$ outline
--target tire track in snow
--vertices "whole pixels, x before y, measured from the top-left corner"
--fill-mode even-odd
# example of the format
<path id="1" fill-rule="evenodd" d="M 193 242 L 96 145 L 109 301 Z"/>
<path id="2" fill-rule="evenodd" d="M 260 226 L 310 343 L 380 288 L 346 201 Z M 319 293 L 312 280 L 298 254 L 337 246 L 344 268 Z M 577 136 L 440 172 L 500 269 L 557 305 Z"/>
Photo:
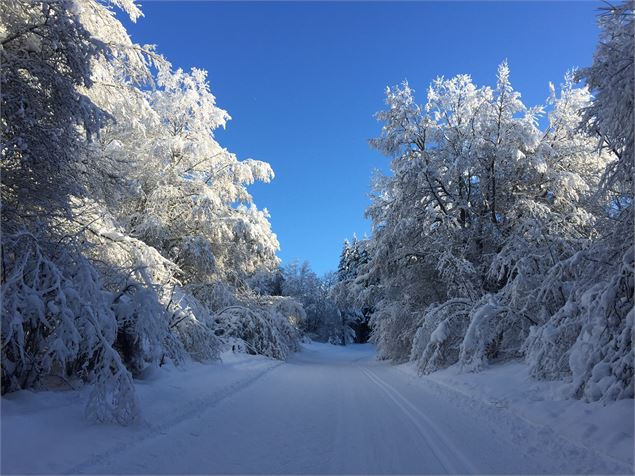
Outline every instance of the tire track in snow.
<path id="1" fill-rule="evenodd" d="M 159 425 L 148 425 L 148 430 L 143 434 L 139 435 L 135 434 L 134 437 L 118 444 L 103 452 L 92 456 L 62 473 L 67 474 L 77 474 L 89 472 L 91 468 L 105 463 L 113 457 L 151 439 L 167 435 L 169 430 L 183 422 L 201 416 L 203 412 L 218 405 L 219 403 L 245 389 L 273 370 L 284 364 L 284 362 L 279 362 L 267 367 L 263 370 L 239 380 L 204 397 L 188 402 L 185 406 L 185 410 L 179 412 Z"/>
<path id="2" fill-rule="evenodd" d="M 421 436 L 436 458 L 448 474 L 465 474 L 467 473 L 478 474 L 479 472 L 451 443 L 425 413 L 420 410 L 391 385 L 386 382 L 369 369 L 364 368 L 363 371 L 366 376 L 385 393 L 406 416 L 416 428 Z"/>

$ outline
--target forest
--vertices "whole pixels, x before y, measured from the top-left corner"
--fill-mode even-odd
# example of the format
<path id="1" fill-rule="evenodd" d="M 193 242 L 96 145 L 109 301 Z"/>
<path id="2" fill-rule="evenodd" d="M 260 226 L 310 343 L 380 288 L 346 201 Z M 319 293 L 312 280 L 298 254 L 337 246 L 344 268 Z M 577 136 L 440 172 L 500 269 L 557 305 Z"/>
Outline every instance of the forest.
<path id="1" fill-rule="evenodd" d="M 123 15 L 136 22 L 143 14 L 133 0 L 2 0 L 0 9 L 1 105 L 2 394 L 24 390 L 89 389 L 84 412 L 89 421 L 131 424 L 143 413 L 134 383 L 151 368 L 217 361 L 227 349 L 284 361 L 310 340 L 341 346 L 369 341 L 377 348 L 377 358 L 397 364 L 412 362 L 421 376 L 453 366 L 471 374 L 510 360 L 526 362 L 534 379 L 566 382 L 570 399 L 607 403 L 634 397 L 633 369 L 635 248 L 633 243 L 634 71 L 633 1 L 605 7 L 597 14 L 600 36 L 591 65 L 568 73 L 557 85 L 550 84 L 545 104 L 526 105 L 514 88 L 509 64 L 502 60 L 489 85 L 475 84 L 469 74 L 437 78 L 418 96 L 406 81 L 385 90 L 385 108 L 377 113 L 377 136 L 368 142 L 390 161 L 390 173 L 376 174 L 370 187 L 372 234 L 344 242 L 337 271 L 319 277 L 306 262 L 282 263 L 277 254 L 280 246 L 267 210 L 256 206 L 248 187 L 275 179 L 269 163 L 240 158 L 217 142 L 215 131 L 227 127 L 231 116 L 217 104 L 204 69 L 177 69 L 154 46 L 135 43 L 121 21 Z"/>

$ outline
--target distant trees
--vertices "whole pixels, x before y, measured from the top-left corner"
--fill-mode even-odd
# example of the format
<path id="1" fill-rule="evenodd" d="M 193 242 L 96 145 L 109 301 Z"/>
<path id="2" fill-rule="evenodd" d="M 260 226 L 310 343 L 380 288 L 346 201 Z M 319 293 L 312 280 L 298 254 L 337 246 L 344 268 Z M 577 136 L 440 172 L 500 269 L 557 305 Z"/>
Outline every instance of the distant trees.
<path id="1" fill-rule="evenodd" d="M 512 358 L 526 357 L 535 376 L 543 378 L 564 378 L 572 380 L 572 395 L 590 400 L 624 398 L 633 396 L 632 336 L 633 326 L 632 144 L 633 140 L 633 3 L 629 2 L 605 12 L 600 18 L 602 38 L 591 67 L 566 76 L 558 91 L 552 84 L 546 105 L 527 108 L 511 85 L 508 64 L 499 65 L 496 88 L 477 87 L 468 75 L 436 79 L 429 87 L 426 104 L 419 106 L 408 83 L 386 90 L 386 109 L 376 115 L 383 124 L 381 135 L 370 144 L 391 158 L 392 175 L 375 177 L 372 203 L 367 212 L 373 223 L 373 235 L 363 247 L 368 256 L 351 278 L 345 277 L 340 296 L 360 308 L 372 309 L 371 322 L 380 357 L 396 361 L 415 360 L 421 372 L 430 372 L 458 362 L 464 369 L 477 370 L 490 362 Z M 587 79 L 588 86 L 576 86 L 574 75 Z M 538 118 L 546 114 L 547 126 L 540 130 Z"/>
<path id="2" fill-rule="evenodd" d="M 337 272 L 335 276 L 335 281 L 331 289 L 330 294 L 341 313 L 344 320 L 354 333 L 353 339 L 357 343 L 363 343 L 368 341 L 370 332 L 369 319 L 371 310 L 366 307 L 359 307 L 355 299 L 356 291 L 352 289 L 355 284 L 361 266 L 368 262 L 367 240 L 358 240 L 355 235 L 352 242 L 345 240 L 341 254 Z"/>
<path id="3" fill-rule="evenodd" d="M 331 273 L 319 278 L 311 269 L 307 262 L 301 263 L 293 262 L 282 268 L 282 294 L 293 298 L 302 303 L 306 316 L 300 327 L 311 338 L 335 344 L 346 344 L 353 341 L 353 333 L 341 311 L 331 297 L 330 293 L 334 283 L 334 277 Z"/>
<path id="4" fill-rule="evenodd" d="M 369 310 L 358 308 L 353 299 L 353 291 L 348 287 L 353 286 L 359 265 L 366 262 L 365 241 L 360 241 L 355 238 L 352 244 L 345 242 L 337 273 L 327 273 L 320 277 L 312 270 L 309 263 L 294 261 L 272 272 L 262 271 L 253 275 L 249 280 L 250 287 L 261 296 L 282 296 L 289 297 L 301 304 L 304 313 L 297 323 L 298 328 L 307 336 L 312 339 L 337 345 L 344 345 L 355 342 L 367 342 L 370 330 L 368 323 Z"/>

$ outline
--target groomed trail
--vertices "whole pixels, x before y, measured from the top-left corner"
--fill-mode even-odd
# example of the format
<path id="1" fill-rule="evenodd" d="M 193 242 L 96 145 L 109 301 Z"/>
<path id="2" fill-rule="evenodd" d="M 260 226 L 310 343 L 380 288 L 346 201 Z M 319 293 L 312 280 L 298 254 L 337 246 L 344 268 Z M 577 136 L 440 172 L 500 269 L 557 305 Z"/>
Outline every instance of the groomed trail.
<path id="1" fill-rule="evenodd" d="M 61 421 L 77 417 L 79 401 L 39 408 L 34 416 L 17 410 L 20 399 L 10 402 L 3 428 L 2 473 L 195 474 L 226 473 L 359 474 L 409 474 L 628 473 L 632 470 L 624 463 L 560 437 L 547 427 L 535 425 L 501 406 L 480 401 L 431 380 L 415 377 L 388 363 L 376 361 L 372 345 L 331 346 L 311 343 L 285 363 L 249 358 L 215 366 L 200 366 L 184 372 L 170 371 L 168 376 L 139 384 L 142 403 L 148 402 L 143 423 L 128 428 L 82 423 L 68 430 L 68 438 L 54 437 Z"/>

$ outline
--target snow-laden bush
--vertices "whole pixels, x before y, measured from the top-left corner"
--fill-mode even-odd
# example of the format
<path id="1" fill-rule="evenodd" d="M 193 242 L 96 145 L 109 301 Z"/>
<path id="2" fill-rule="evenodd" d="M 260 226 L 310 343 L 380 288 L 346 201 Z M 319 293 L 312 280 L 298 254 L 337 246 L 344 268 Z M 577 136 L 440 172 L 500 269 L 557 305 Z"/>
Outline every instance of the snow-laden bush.
<path id="1" fill-rule="evenodd" d="M 274 322 L 280 338 L 285 344 L 285 348 L 289 350 L 284 354 L 286 359 L 292 353 L 300 350 L 301 331 L 297 328 L 297 323 L 303 322 L 306 318 L 306 314 L 302 305 L 292 298 L 286 297 L 269 297 L 261 304 Z"/>
<path id="2" fill-rule="evenodd" d="M 291 324 L 294 328 L 299 328 L 306 319 L 306 313 L 304 307 L 295 299 L 288 297 L 268 297 L 266 301 L 270 307 L 272 311 L 285 317 Z"/>
<path id="3" fill-rule="evenodd" d="M 633 398 L 633 353 L 632 349 L 634 309 L 634 249 L 631 245 L 626 251 L 618 254 L 617 259 L 622 259 L 613 264 L 598 260 L 597 256 L 607 256 L 597 252 L 597 247 L 579 253 L 552 270 L 545 284 L 545 288 L 556 289 L 564 296 L 564 303 L 544 326 L 533 328 L 526 344 L 526 352 L 532 375 L 539 378 L 558 379 L 571 376 L 572 382 L 572 395 L 589 401 Z"/>
<path id="4" fill-rule="evenodd" d="M 82 218 L 77 220 L 82 227 L 70 223 L 65 226 L 80 236 L 90 245 L 84 252 L 94 263 L 102 278 L 103 286 L 113 294 L 112 306 L 117 322 L 117 334 L 115 345 L 129 370 L 135 375 L 139 375 L 148 367 L 157 365 L 168 360 L 178 365 L 186 356 L 186 352 L 170 327 L 171 315 L 167 305 L 169 300 L 168 285 L 175 282 L 174 274 L 178 272 L 176 265 L 162 256 L 156 249 L 137 239 L 125 234 L 121 228 L 116 226 L 108 211 L 87 200 L 75 201 L 75 212 Z"/>
<path id="5" fill-rule="evenodd" d="M 196 361 L 210 361 L 219 359 L 220 342 L 215 335 L 215 326 L 209 307 L 237 302 L 227 285 L 221 283 L 204 286 L 180 287 L 173 275 L 183 272 L 174 263 L 166 259 L 154 248 L 139 240 L 129 237 L 107 225 L 106 219 L 93 219 L 90 229 L 93 233 L 89 236 L 94 244 L 92 254 L 101 264 L 102 274 L 108 278 L 108 286 L 118 293 L 113 306 L 120 326 L 116 345 L 128 367 L 137 375 L 147 366 L 161 364 L 167 360 L 180 364 L 188 355 Z M 207 298 L 207 305 L 200 302 L 193 294 L 196 290 Z M 113 272 L 113 269 L 130 269 L 123 280 L 120 273 Z M 109 263 L 107 268 L 102 263 Z"/>
<path id="6" fill-rule="evenodd" d="M 216 315 L 215 319 L 218 325 L 223 331 L 223 339 L 227 342 L 250 354 L 263 355 L 277 359 L 284 360 L 292 353 L 299 350 L 300 334 L 291 322 L 301 318 L 302 308 L 283 301 L 290 300 L 289 298 L 275 298 L 271 297 L 264 301 L 242 305 L 234 305 L 220 310 Z"/>
<path id="7" fill-rule="evenodd" d="M 4 235 L 2 249 L 3 270 L 2 295 L 2 392 L 34 387 L 42 378 L 54 375 L 65 381 L 80 379 L 95 384 L 87 406 L 87 416 L 102 421 L 114 421 L 124 424 L 136 420 L 139 411 L 131 376 L 118 353 L 113 347 L 117 334 L 117 320 L 112 306 L 113 294 L 104 291 L 99 275 L 93 266 L 75 250 L 69 249 L 59 243 L 52 246 L 29 232 L 21 232 L 10 236 Z"/>
<path id="8" fill-rule="evenodd" d="M 346 322 L 344 322 L 329 335 L 326 341 L 330 344 L 335 345 L 347 345 L 355 342 L 355 336 L 356 338 L 355 330 Z"/>
<path id="9" fill-rule="evenodd" d="M 263 355 L 278 359 L 285 359 L 293 352 L 299 349 L 300 328 L 306 320 L 306 314 L 302 305 L 295 299 L 288 297 L 258 295 L 247 289 L 240 290 L 223 281 L 218 282 L 186 286 L 185 291 L 191 296 L 184 301 L 196 315 L 196 329 L 210 329 L 218 339 L 216 341 L 210 334 L 210 344 L 217 350 L 219 341 L 233 347 L 237 350 L 253 354 Z M 188 326 L 194 325 L 194 320 L 188 318 L 176 326 L 179 333 L 184 330 L 181 324 Z M 202 323 L 199 316 L 205 315 L 198 312 L 199 306 L 209 312 L 210 318 L 204 317 Z M 190 337 L 197 339 L 203 335 Z M 179 322 L 175 318 L 172 322 Z M 187 349 L 188 344 L 184 342 Z"/>
<path id="10" fill-rule="evenodd" d="M 212 312 L 216 312 L 228 307 L 240 305 L 241 301 L 237 296 L 237 291 L 235 287 L 227 283 L 221 281 L 196 285 L 189 285 L 186 289 L 201 303 Z"/>
<path id="11" fill-rule="evenodd" d="M 371 315 L 370 324 L 372 328 L 371 337 L 371 341 L 377 345 L 379 359 L 389 359 L 397 363 L 404 362 L 409 359 L 413 340 L 417 327 L 417 314 L 402 303 L 397 302 L 389 304 L 380 303 L 376 311 Z"/>
<path id="12" fill-rule="evenodd" d="M 221 342 L 215 333 L 217 327 L 209 310 L 183 288 L 175 287 L 168 308 L 173 311 L 170 327 L 176 335 L 183 346 L 192 359 L 201 362 L 218 360 L 220 358 Z"/>
<path id="13" fill-rule="evenodd" d="M 459 360 L 463 369 L 474 371 L 481 370 L 491 359 L 495 358 L 495 354 L 502 345 L 503 334 L 510 323 L 504 321 L 505 311 L 493 295 L 486 295 L 472 309 L 469 318 L 469 322 L 464 339 L 461 344 Z"/>
<path id="14" fill-rule="evenodd" d="M 438 305 L 433 305 L 428 308 L 423 315 L 421 324 L 414 337 L 410 359 L 416 362 L 417 369 L 420 374 L 427 374 L 454 364 L 459 360 L 460 345 L 464 338 L 468 323 L 471 301 L 463 299 L 454 299 Z"/>
<path id="15" fill-rule="evenodd" d="M 129 283 L 124 290 L 115 297 L 113 308 L 118 324 L 118 332 L 115 346 L 121 355 L 127 367 L 135 376 L 140 375 L 146 368 L 158 365 L 168 359 L 176 364 L 182 362 L 185 352 L 180 342 L 171 331 L 169 325 L 169 316 L 153 288 L 139 283 Z"/>

